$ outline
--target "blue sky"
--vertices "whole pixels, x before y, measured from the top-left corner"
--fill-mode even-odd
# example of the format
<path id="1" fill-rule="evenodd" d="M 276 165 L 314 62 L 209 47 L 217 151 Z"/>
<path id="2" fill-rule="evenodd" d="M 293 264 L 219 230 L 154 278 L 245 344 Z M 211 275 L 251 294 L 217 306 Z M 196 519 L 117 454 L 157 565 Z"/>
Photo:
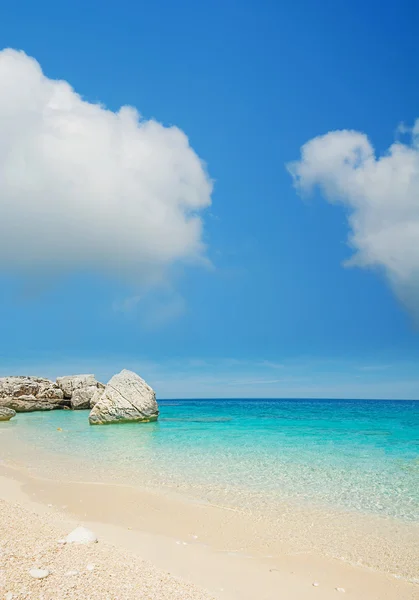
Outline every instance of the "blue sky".
<path id="1" fill-rule="evenodd" d="M 38 62 L 44 74 L 42 83 L 25 55 L 3 54 L 3 84 L 0 90 L 0 111 L 7 111 L 0 154 L 0 209 L 2 213 L 0 275 L 0 374 L 30 373 L 54 377 L 68 372 L 93 372 L 104 381 L 122 367 L 135 369 L 155 387 L 159 397 L 382 397 L 419 399 L 419 261 L 419 177 L 414 125 L 419 116 L 418 51 L 416 42 L 418 10 L 414 2 L 217 2 L 79 2 L 62 5 L 41 0 L 37 3 L 22 1 L 3 7 L 0 25 L 0 47 L 21 50 Z M 57 147 L 47 148 L 45 109 L 51 80 L 66 80 L 87 104 L 79 105 L 67 88 L 60 89 L 66 104 Z M 151 118 L 165 126 L 143 127 L 141 137 L 145 167 L 135 172 L 136 151 L 109 136 L 136 131 L 135 118 L 127 114 L 122 120 L 89 105 L 99 103 L 114 113 L 127 104 L 136 108 L 148 124 Z M 326 137 L 312 145 L 315 158 L 300 153 L 307 141 L 337 130 L 350 130 L 363 135 Z M 371 162 L 365 134 L 378 157 L 392 155 L 389 171 L 397 174 L 388 182 L 385 162 Z M 71 145 L 75 129 L 89 128 L 89 142 L 81 150 Z M 348 158 L 361 150 L 367 158 L 346 172 Z M 396 139 L 402 141 L 402 157 L 388 149 Z M 22 147 L 30 150 L 15 164 L 8 157 L 18 155 Z M 328 158 L 329 151 L 344 158 L 338 165 Z M 167 129 L 173 124 L 189 138 L 189 148 L 179 132 Z M 343 266 L 355 253 L 359 258 L 356 266 Z M 396 234 L 387 224 L 397 222 Z M 151 210 L 150 189 L 156 202 Z"/>

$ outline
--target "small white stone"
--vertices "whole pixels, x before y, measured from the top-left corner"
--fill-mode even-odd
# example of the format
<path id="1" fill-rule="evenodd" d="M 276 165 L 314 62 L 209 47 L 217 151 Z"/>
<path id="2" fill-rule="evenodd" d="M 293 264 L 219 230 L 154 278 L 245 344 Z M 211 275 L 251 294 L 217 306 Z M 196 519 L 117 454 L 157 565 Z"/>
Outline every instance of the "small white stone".
<path id="1" fill-rule="evenodd" d="M 29 570 L 29 575 L 34 578 L 37 579 L 41 579 L 45 578 L 50 574 L 49 570 L 45 569 L 41 569 L 36 568 Z"/>
<path id="2" fill-rule="evenodd" d="M 98 542 L 97 536 L 90 530 L 84 527 L 80 526 L 71 532 L 66 538 L 66 543 L 85 544 Z"/>
<path id="3" fill-rule="evenodd" d="M 335 590 L 342 593 L 345 593 L 345 589 L 340 587 L 336 587 Z"/>
<path id="4" fill-rule="evenodd" d="M 70 570 L 65 573 L 66 576 L 75 576 L 79 574 L 79 571 L 75 570 Z"/>
<path id="5" fill-rule="evenodd" d="M 93 564 L 88 564 L 86 568 L 86 570 L 91 571 L 93 571 L 95 569 L 95 565 Z"/>
<path id="6" fill-rule="evenodd" d="M 65 545 L 67 543 L 65 539 L 61 539 L 56 542 L 61 545 Z"/>
<path id="7" fill-rule="evenodd" d="M 12 592 L 7 592 L 5 595 L 5 600 L 13 600 L 13 596 L 14 597 Z"/>
<path id="8" fill-rule="evenodd" d="M 47 506 L 50 508 L 53 507 L 53 504 L 49 503 Z"/>
<path id="9" fill-rule="evenodd" d="M 319 583 L 316 581 L 312 583 L 312 586 L 317 587 L 319 586 Z"/>

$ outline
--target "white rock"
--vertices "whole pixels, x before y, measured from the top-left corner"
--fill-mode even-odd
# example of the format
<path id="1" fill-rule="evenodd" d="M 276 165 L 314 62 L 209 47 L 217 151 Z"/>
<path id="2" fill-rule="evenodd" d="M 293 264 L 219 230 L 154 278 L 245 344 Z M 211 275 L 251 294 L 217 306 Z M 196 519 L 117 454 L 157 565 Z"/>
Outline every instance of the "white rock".
<path id="1" fill-rule="evenodd" d="M 67 576 L 75 576 L 79 574 L 79 571 L 75 570 L 71 570 L 67 572 L 64 574 Z"/>
<path id="2" fill-rule="evenodd" d="M 67 539 L 61 539 L 56 542 L 61 545 L 65 545 L 67 543 L 66 540 Z"/>
<path id="3" fill-rule="evenodd" d="M 135 422 L 147 422 L 154 421 L 158 418 L 159 412 L 154 390 L 140 377 L 136 374 L 127 370 L 123 370 L 118 374 L 113 376 L 106 386 L 101 397 L 92 409 L 89 416 L 89 421 L 91 425 L 112 423 Z"/>
<path id="4" fill-rule="evenodd" d="M 42 579 L 48 577 L 50 573 L 48 569 L 42 569 L 34 568 L 29 571 L 29 575 L 34 578 L 37 579 Z"/>
<path id="5" fill-rule="evenodd" d="M 16 416 L 16 411 L 11 408 L 9 408 L 5 406 L 0 406 L 0 421 L 7 421 Z"/>
<path id="6" fill-rule="evenodd" d="M 345 593 L 345 589 L 340 587 L 336 587 L 335 590 L 342 593 Z"/>
<path id="7" fill-rule="evenodd" d="M 75 390 L 82 388 L 91 386 L 96 387 L 98 382 L 96 380 L 93 374 L 85 374 L 81 375 L 77 375 L 58 377 L 56 381 L 57 385 L 62 391 L 66 399 L 71 399 L 73 394 Z"/>
<path id="8" fill-rule="evenodd" d="M 102 386 L 102 384 L 99 384 L 90 400 L 90 408 L 92 408 L 98 403 L 102 396 L 104 392 L 105 386 Z"/>
<path id="9" fill-rule="evenodd" d="M 82 409 L 89 409 L 91 406 L 91 399 L 95 396 L 96 392 L 104 392 L 96 386 L 87 386 L 76 389 L 73 394 L 71 400 L 71 407 L 73 410 Z"/>
<path id="10" fill-rule="evenodd" d="M 17 412 L 29 412 L 37 410 L 51 410 L 55 408 L 62 408 L 66 403 L 63 398 L 63 393 L 57 385 L 48 379 L 33 377 L 18 376 L 16 377 L 4 377 L 0 378 L 0 405 L 10 408 Z"/>
<path id="11" fill-rule="evenodd" d="M 317 587 L 319 586 L 319 583 L 316 581 L 312 583 L 312 586 Z"/>
<path id="12" fill-rule="evenodd" d="M 14 597 L 12 592 L 7 592 L 5 595 L 5 600 L 13 600 L 13 596 Z"/>
<path id="13" fill-rule="evenodd" d="M 95 565 L 93 564 L 89 564 L 86 566 L 86 570 L 91 571 L 93 571 L 95 569 Z"/>
<path id="14" fill-rule="evenodd" d="M 84 527 L 79 526 L 68 535 L 65 540 L 67 544 L 68 543 L 83 544 L 94 543 L 98 541 L 97 536 L 90 530 Z"/>

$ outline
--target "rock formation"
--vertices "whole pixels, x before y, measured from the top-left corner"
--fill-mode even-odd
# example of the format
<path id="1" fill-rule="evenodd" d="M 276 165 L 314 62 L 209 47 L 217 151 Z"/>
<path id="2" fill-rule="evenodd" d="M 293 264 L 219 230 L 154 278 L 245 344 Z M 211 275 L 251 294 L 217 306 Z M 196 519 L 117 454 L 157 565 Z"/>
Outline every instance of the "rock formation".
<path id="1" fill-rule="evenodd" d="M 105 388 L 105 387 L 102 383 L 100 388 L 99 386 L 95 391 L 90 401 L 90 408 L 93 408 L 101 398 L 104 392 Z"/>
<path id="2" fill-rule="evenodd" d="M 18 376 L 20 377 L 6 377 L 0 378 L 0 406 L 4 406 L 12 409 L 18 412 L 29 412 L 37 410 L 50 410 L 64 407 L 69 404 L 64 398 L 63 393 L 56 383 L 44 378 Z"/>
<path id="3" fill-rule="evenodd" d="M 71 408 L 75 409 L 90 408 L 91 399 L 97 391 L 104 391 L 104 385 L 98 382 L 93 375 L 77 375 L 58 378 L 56 383 L 44 378 L 20 376 L 16 377 L 6 377 L 0 378 L 0 407 L 7 407 L 17 412 L 27 412 Z"/>
<path id="4" fill-rule="evenodd" d="M 154 391 L 143 379 L 131 371 L 124 370 L 112 378 L 106 386 L 96 380 L 93 374 L 58 377 L 56 383 L 44 378 L 23 376 L 9 377 L 0 377 L 0 420 L 9 420 L 18 412 L 27 412 L 60 409 L 92 409 L 89 416 L 89 423 L 94 424 L 100 424 L 120 422 L 147 422 L 156 420 L 159 413 Z"/>
<path id="5" fill-rule="evenodd" d="M 57 383 L 63 393 L 65 398 L 70 400 L 71 409 L 88 409 L 91 405 L 91 400 L 98 390 L 103 390 L 105 386 L 97 381 L 92 373 L 87 375 L 82 375 L 66 376 L 57 378 Z"/>
<path id="6" fill-rule="evenodd" d="M 14 417 L 16 414 L 15 410 L 12 409 L 7 407 L 1 406 L 0 407 L 0 421 L 7 421 Z"/>
<path id="7" fill-rule="evenodd" d="M 89 417 L 89 421 L 91 425 L 100 424 L 116 423 L 127 422 L 148 422 L 157 420 L 159 412 L 154 391 L 143 379 L 136 374 L 127 370 L 123 370 L 118 374 L 113 376 L 105 388 L 101 397 L 97 400 L 90 413 Z"/>

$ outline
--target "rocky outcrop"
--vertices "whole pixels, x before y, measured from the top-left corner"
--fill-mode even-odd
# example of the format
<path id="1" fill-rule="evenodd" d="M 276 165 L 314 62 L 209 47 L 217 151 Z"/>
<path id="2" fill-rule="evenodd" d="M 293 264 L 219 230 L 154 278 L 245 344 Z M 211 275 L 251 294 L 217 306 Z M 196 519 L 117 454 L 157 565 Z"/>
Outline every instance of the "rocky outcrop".
<path id="1" fill-rule="evenodd" d="M 0 399 L 0 406 L 2 406 L 10 408 L 17 412 L 23 412 L 46 411 L 58 409 L 70 408 L 64 404 L 60 404 L 50 401 L 42 399 L 38 399 L 31 395 L 27 395 L 16 398 L 6 398 Z"/>
<path id="2" fill-rule="evenodd" d="M 12 409 L 17 412 L 29 412 L 37 410 L 50 410 L 58 408 L 63 408 L 70 403 L 64 397 L 63 393 L 56 383 L 44 378 L 23 377 L 6 377 L 0 378 L 0 406 L 7 407 Z"/>
<path id="3" fill-rule="evenodd" d="M 96 392 L 103 392 L 105 386 L 97 381 L 93 375 L 75 375 L 58 378 L 56 383 L 44 378 L 20 376 L 16 377 L 6 377 L 0 378 L 0 407 L 7 407 L 17 412 L 26 412 L 50 410 L 67 408 L 80 409 L 90 409 L 91 401 Z"/>
<path id="4" fill-rule="evenodd" d="M 99 401 L 103 395 L 106 385 L 105 387 L 102 383 L 95 391 L 90 401 L 90 408 L 93 408 Z"/>
<path id="5" fill-rule="evenodd" d="M 63 392 L 65 398 L 71 399 L 73 394 L 75 390 L 91 386 L 96 387 L 97 382 L 93 374 L 84 374 L 80 375 L 74 375 L 59 377 L 57 379 L 57 384 Z"/>
<path id="6" fill-rule="evenodd" d="M 93 397 L 98 390 L 103 390 L 105 386 L 96 380 L 94 375 L 90 374 L 85 375 L 80 375 L 66 376 L 57 378 L 57 383 L 64 395 L 64 397 L 70 400 L 71 408 L 75 410 L 80 409 L 89 409 L 91 405 L 91 401 Z"/>
<path id="7" fill-rule="evenodd" d="M 0 407 L 0 421 L 8 421 L 16 415 L 16 411 L 12 409 L 7 407 L 1 406 Z"/>
<path id="8" fill-rule="evenodd" d="M 136 374 L 127 370 L 123 370 L 118 374 L 113 376 L 105 388 L 100 398 L 92 409 L 89 416 L 89 421 L 91 425 L 130 422 L 148 422 L 157 420 L 159 412 L 155 394 L 152 388 L 140 377 Z"/>

